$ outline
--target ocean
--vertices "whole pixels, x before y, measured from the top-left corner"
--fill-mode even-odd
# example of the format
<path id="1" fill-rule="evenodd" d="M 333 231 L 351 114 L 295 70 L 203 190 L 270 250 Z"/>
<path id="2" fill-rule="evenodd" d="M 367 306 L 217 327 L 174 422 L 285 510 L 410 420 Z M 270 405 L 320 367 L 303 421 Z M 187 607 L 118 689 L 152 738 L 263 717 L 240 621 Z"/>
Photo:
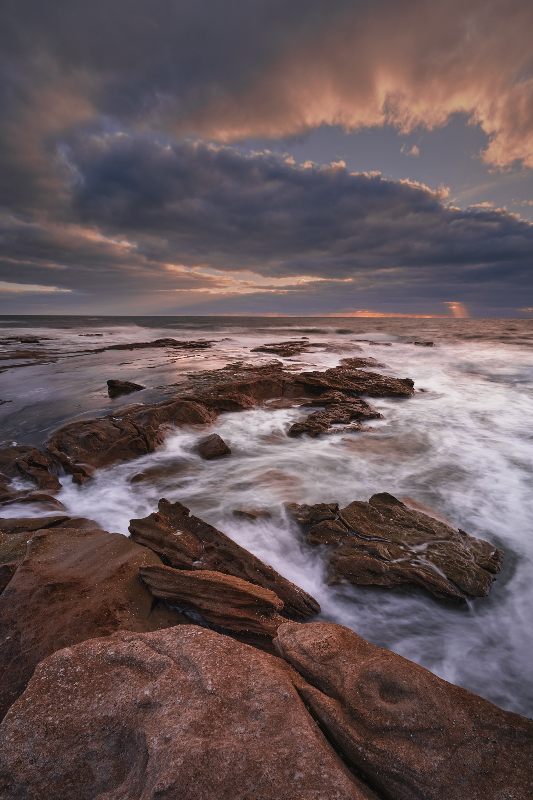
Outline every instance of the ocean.
<path id="1" fill-rule="evenodd" d="M 332 367 L 351 355 L 375 358 L 382 365 L 371 370 L 415 380 L 415 395 L 407 399 L 370 399 L 371 403 L 384 417 L 364 424 L 365 431 L 349 433 L 338 429 L 315 439 L 286 437 L 287 428 L 306 412 L 297 408 L 270 409 L 265 407 L 221 415 L 208 432 L 218 432 L 232 449 L 231 458 L 204 462 L 191 449 L 200 431 L 186 428 L 171 431 L 160 451 L 96 473 L 95 479 L 80 487 L 64 476 L 58 498 L 70 513 L 95 519 L 106 530 L 127 534 L 129 520 L 152 513 L 161 497 L 184 503 L 196 515 L 213 524 L 319 600 L 323 619 L 348 626 L 369 641 L 415 661 L 443 678 L 487 698 L 502 708 L 533 717 L 533 430 L 533 320 L 368 318 L 4 316 L 0 318 L 0 435 L 1 444 L 41 444 L 59 426 L 68 421 L 106 415 L 134 402 L 156 402 L 178 392 L 192 374 L 237 362 L 264 363 L 273 357 L 250 350 L 261 344 L 305 337 L 321 345 L 311 352 L 289 358 L 275 357 L 294 371 Z M 493 542 L 505 552 L 503 568 L 488 597 L 473 599 L 459 606 L 436 600 L 417 590 L 328 585 L 327 548 L 308 548 L 285 509 L 285 503 L 349 502 L 368 499 L 375 492 L 387 492 L 432 509 L 468 533 Z M 92 352 L 106 345 L 164 338 L 213 340 L 211 349 L 175 352 L 164 349 Z M 109 399 L 105 382 L 111 378 L 135 381 L 148 387 L 138 394 Z M 273 515 L 253 523 L 235 518 L 234 508 L 266 507 Z M 14 504 L 0 510 L 2 517 L 42 516 L 42 509 Z M 40 336 L 40 343 L 15 341 Z"/>

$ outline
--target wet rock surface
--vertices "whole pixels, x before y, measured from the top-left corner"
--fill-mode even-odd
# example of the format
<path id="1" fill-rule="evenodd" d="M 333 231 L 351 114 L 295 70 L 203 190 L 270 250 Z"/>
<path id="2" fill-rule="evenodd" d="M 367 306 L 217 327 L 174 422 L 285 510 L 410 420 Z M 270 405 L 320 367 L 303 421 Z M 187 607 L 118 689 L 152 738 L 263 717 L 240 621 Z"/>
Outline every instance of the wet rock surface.
<path id="1" fill-rule="evenodd" d="M 199 440 L 194 447 L 195 451 L 205 460 L 209 460 L 231 454 L 231 449 L 218 434 L 211 434 Z"/>
<path id="2" fill-rule="evenodd" d="M 323 371 L 302 372 L 295 376 L 295 382 L 304 386 L 307 391 L 317 394 L 333 389 L 349 392 L 358 395 L 367 395 L 373 397 L 408 397 L 414 394 L 414 382 L 408 378 L 396 378 L 375 373 L 343 366 L 339 366 Z"/>
<path id="3" fill-rule="evenodd" d="M 208 340 L 196 340 L 182 341 L 171 338 L 163 338 L 148 342 L 133 342 L 110 345 L 92 352 L 102 352 L 106 350 L 131 350 L 151 348 L 166 348 L 171 347 L 179 350 L 202 349 L 206 349 L 212 347 L 212 341 Z"/>
<path id="4" fill-rule="evenodd" d="M 354 501 L 341 510 L 336 504 L 318 504 L 314 506 L 301 506 L 289 504 L 288 509 L 298 523 L 304 527 L 308 544 L 338 545 L 330 557 L 333 583 L 345 581 L 358 585 L 370 585 L 388 588 L 403 585 L 419 586 L 439 598 L 463 601 L 469 597 L 483 597 L 487 595 L 503 560 L 503 552 L 490 543 L 472 536 L 420 511 L 408 507 L 390 494 L 382 493 L 371 497 L 369 503 Z"/>
<path id="5" fill-rule="evenodd" d="M 202 570 L 196 571 L 179 570 L 164 566 L 148 566 L 140 569 L 139 574 L 154 596 L 174 606 L 183 607 L 196 611 L 207 621 L 229 630 L 249 632 L 272 637 L 276 636 L 277 628 L 286 620 L 276 612 L 283 610 L 283 603 L 274 592 L 235 577 L 218 572 Z"/>
<path id="6" fill-rule="evenodd" d="M 314 437 L 329 430 L 334 425 L 342 424 L 356 430 L 362 430 L 360 422 L 364 420 L 382 418 L 382 414 L 374 410 L 363 400 L 356 398 L 350 399 L 338 392 L 327 392 L 325 397 L 320 399 L 326 409 L 317 411 L 307 416 L 304 421 L 293 424 L 288 431 L 288 436 L 295 437 L 305 434 Z"/>
<path id="7" fill-rule="evenodd" d="M 147 406 L 134 406 L 123 410 L 118 414 L 92 420 L 85 420 L 71 423 L 61 428 L 47 443 L 47 450 L 61 465 L 68 474 L 79 475 L 78 482 L 83 482 L 85 465 L 98 468 L 130 460 L 154 451 L 164 440 L 164 434 L 160 427 L 166 424 L 184 425 L 193 424 L 206 424 L 215 420 L 216 414 L 192 400 L 174 399 Z"/>
<path id="8" fill-rule="evenodd" d="M 241 547 L 223 533 L 197 517 L 190 515 L 190 510 L 178 502 L 173 504 L 162 498 L 158 505 L 158 511 L 143 519 L 132 519 L 129 528 L 131 539 L 151 549 L 158 554 L 165 564 L 176 569 L 213 571 L 243 579 L 257 586 L 261 586 L 274 592 L 284 604 L 283 614 L 295 619 L 309 619 L 321 611 L 318 603 L 308 594 L 284 578 L 272 568 Z"/>
<path id="9" fill-rule="evenodd" d="M 115 397 L 123 394 L 127 394 L 145 389 L 146 387 L 143 385 L 132 382 L 113 379 L 107 380 L 108 393 L 110 397 Z"/>
<path id="10" fill-rule="evenodd" d="M 304 683 L 285 661 L 204 629 L 185 625 L 153 633 L 122 632 L 64 649 L 41 663 L 25 693 L 0 725 L 0 797 L 4 800 L 21 800 L 60 796 L 62 800 L 122 800 L 168 798 L 231 800 L 258 798 L 293 800 L 375 800 L 376 796 L 347 768 L 309 714 L 293 682 Z"/>
<path id="11" fill-rule="evenodd" d="M 255 521 L 262 518 L 271 518 L 271 513 L 268 509 L 258 508 L 250 508 L 248 509 L 234 509 L 232 513 L 236 517 L 248 521 Z"/>
<path id="12" fill-rule="evenodd" d="M 359 769 L 383 797 L 398 800 L 488 800 L 525 799 L 533 794 L 533 721 L 498 708 L 489 702 L 441 679 L 419 666 L 389 651 L 373 646 L 347 628 L 329 623 L 298 625 L 287 623 L 279 628 L 276 642 L 279 652 L 306 680 L 298 689 L 305 702 L 349 762 Z"/>
<path id="13" fill-rule="evenodd" d="M 312 343 L 305 339 L 303 340 L 292 340 L 275 343 L 268 343 L 252 349 L 251 352 L 263 352 L 269 354 L 278 355 L 287 358 L 307 352 L 310 348 L 319 347 L 327 347 L 329 343 Z"/>
<path id="14" fill-rule="evenodd" d="M 59 491 L 61 487 L 58 477 L 50 472 L 51 465 L 50 461 L 37 447 L 29 446 L 11 446 L 0 450 L 0 472 L 5 476 L 11 478 L 24 478 L 36 483 L 38 489 L 45 491 Z"/>
<path id="15" fill-rule="evenodd" d="M 179 613 L 154 600 L 153 596 L 139 578 L 139 567 L 162 564 L 154 553 L 119 534 L 59 526 L 37 531 L 32 534 L 20 533 L 14 535 L 13 553 L 20 549 L 14 559 L 18 563 L 0 597 L 0 640 L 2 644 L 2 682 L 0 688 L 0 717 L 24 690 L 37 664 L 56 650 L 93 638 L 122 630 L 149 631 L 178 624 L 185 620 Z M 22 550 L 22 535 L 26 540 L 23 558 L 19 561 Z M 4 534 L 7 547 L 12 535 Z"/>

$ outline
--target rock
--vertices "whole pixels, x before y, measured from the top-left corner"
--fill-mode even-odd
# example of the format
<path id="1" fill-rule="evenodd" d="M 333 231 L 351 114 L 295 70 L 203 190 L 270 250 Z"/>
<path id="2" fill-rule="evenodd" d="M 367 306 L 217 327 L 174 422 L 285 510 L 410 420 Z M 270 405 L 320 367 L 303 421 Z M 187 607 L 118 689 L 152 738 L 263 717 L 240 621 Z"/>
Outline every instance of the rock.
<path id="1" fill-rule="evenodd" d="M 90 529 L 99 528 L 96 522 L 82 518 L 74 518 L 66 515 L 60 515 L 29 518 L 0 518 L 0 533 L 13 534 L 17 534 L 22 532 L 29 533 L 37 530 L 58 527 L 81 528 L 85 527 Z"/>
<path id="2" fill-rule="evenodd" d="M 290 340 L 277 343 L 268 343 L 251 349 L 251 352 L 261 352 L 278 355 L 287 358 L 306 352 L 313 347 L 326 347 L 328 343 L 313 343 L 303 340 Z"/>
<path id="3" fill-rule="evenodd" d="M 129 528 L 131 539 L 151 549 L 158 554 L 165 564 L 177 569 L 214 571 L 240 578 L 257 586 L 261 586 L 274 592 L 284 603 L 283 615 L 298 619 L 308 619 L 321 611 L 318 603 L 308 594 L 281 576 L 272 568 L 241 547 L 220 531 L 195 516 L 190 516 L 190 510 L 178 502 L 173 504 L 162 498 L 158 505 L 158 511 L 143 519 L 132 519 Z"/>
<path id="4" fill-rule="evenodd" d="M 408 397 L 414 394 L 414 383 L 410 378 L 401 379 L 395 378 L 357 369 L 350 369 L 340 366 L 329 369 L 324 372 L 303 372 L 295 376 L 295 382 L 301 384 L 309 391 L 319 394 L 328 389 L 336 389 L 352 392 L 356 394 L 364 394 L 374 397 Z"/>
<path id="5" fill-rule="evenodd" d="M 326 545 L 339 544 L 349 533 L 347 527 L 339 520 L 338 511 L 338 504 L 334 503 L 329 504 L 321 503 L 310 506 L 305 504 L 301 505 L 290 503 L 285 506 L 296 522 L 306 530 L 306 541 L 310 545 L 328 544 Z"/>
<path id="6" fill-rule="evenodd" d="M 326 410 L 318 411 L 307 416 L 304 421 L 295 423 L 289 428 L 287 435 L 294 438 L 304 434 L 314 437 L 329 430 L 333 424 L 342 424 L 349 425 L 351 429 L 359 430 L 363 427 L 359 424 L 359 420 L 382 418 L 381 414 L 373 409 L 363 400 L 355 399 L 338 403 L 330 402 L 330 396 L 326 401 Z"/>
<path id="7" fill-rule="evenodd" d="M 332 554 L 330 560 L 333 567 L 333 582 L 345 580 L 358 585 L 375 585 L 389 587 L 407 584 L 420 586 L 437 597 L 463 601 L 469 596 L 486 597 L 503 560 L 503 552 L 488 542 L 473 537 L 417 510 L 410 509 L 390 494 L 375 494 L 368 503 L 355 501 L 339 511 L 340 521 L 346 526 L 348 533 L 343 542 Z"/>
<path id="8" fill-rule="evenodd" d="M 150 348 L 163 348 L 170 347 L 181 350 L 186 349 L 204 349 L 212 347 L 212 341 L 208 340 L 181 341 L 171 338 L 163 338 L 149 342 L 134 342 L 107 346 L 93 352 L 102 352 L 106 350 L 130 350 Z"/>
<path id="9" fill-rule="evenodd" d="M 134 406 L 123 410 L 120 415 L 112 415 L 94 420 L 82 420 L 63 426 L 47 443 L 47 451 L 60 462 L 65 470 L 75 476 L 78 471 L 82 482 L 87 463 L 91 467 L 99 468 L 129 460 L 154 451 L 164 441 L 164 435 L 160 429 L 163 424 L 203 424 L 214 421 L 217 415 L 194 401 L 180 399 L 167 401 L 149 406 Z"/>
<path id="10" fill-rule="evenodd" d="M 435 346 L 433 341 L 407 341 L 406 344 L 412 344 L 418 346 L 431 347 Z"/>
<path id="11" fill-rule="evenodd" d="M 279 625 L 287 621 L 276 612 L 283 610 L 283 603 L 274 592 L 235 577 L 207 570 L 195 571 L 180 570 L 165 566 L 149 566 L 140 569 L 139 573 L 154 596 L 172 605 L 196 611 L 207 621 L 230 630 L 249 632 L 274 637 Z"/>
<path id="12" fill-rule="evenodd" d="M 285 662 L 208 630 L 185 625 L 152 634 L 123 632 L 64 649 L 40 663 L 26 691 L 0 726 L 0 783 L 4 800 L 28 800 L 58 796 L 63 800 L 155 800 L 159 798 L 191 800 L 244 800 L 250 798 L 284 800 L 377 800 L 376 796 L 345 766 L 310 715 L 292 683 L 299 678 Z"/>
<path id="13" fill-rule="evenodd" d="M 33 492 L 29 494 L 11 498 L 7 500 L 3 501 L 2 505 L 9 506 L 14 504 L 33 505 L 37 505 L 44 510 L 53 510 L 66 511 L 66 510 L 63 504 L 53 496 L 42 492 Z"/>
<path id="14" fill-rule="evenodd" d="M 504 800 L 530 797 L 533 792 L 533 721 L 498 708 L 488 701 L 437 677 L 421 667 L 389 651 L 373 646 L 347 628 L 329 623 L 298 625 L 287 623 L 279 627 L 276 643 L 280 653 L 309 683 L 297 687 L 305 702 L 348 761 L 360 770 L 382 796 L 396 800 Z"/>
<path id="15" fill-rule="evenodd" d="M 12 446 L 0 450 L 0 471 L 9 478 L 22 477 L 34 481 L 39 490 L 50 491 L 59 491 L 61 487 L 58 477 L 50 472 L 51 463 L 35 446 Z"/>
<path id="16" fill-rule="evenodd" d="M 261 518 L 269 518 L 272 516 L 270 510 L 260 508 L 258 509 L 253 509 L 234 509 L 232 513 L 235 517 L 249 521 L 255 521 Z"/>
<path id="17" fill-rule="evenodd" d="M 214 433 L 203 438 L 197 442 L 194 449 L 204 460 L 209 460 L 223 456 L 231 453 L 231 449 L 218 434 Z"/>
<path id="18" fill-rule="evenodd" d="M 386 366 L 373 358 L 350 357 L 348 358 L 344 358 L 340 360 L 340 366 L 351 369 L 365 369 L 368 367 L 382 367 Z"/>
<path id="19" fill-rule="evenodd" d="M 162 564 L 154 553 L 123 536 L 104 531 L 53 527 L 29 535 L 24 557 L 0 597 L 0 640 L 2 644 L 2 683 L 0 687 L 0 716 L 4 715 L 8 708 L 24 690 L 37 664 L 56 650 L 93 638 L 121 630 L 150 631 L 178 624 L 185 618 L 160 603 L 154 603 L 153 597 L 138 575 L 139 567 Z"/>
<path id="20" fill-rule="evenodd" d="M 138 391 L 146 388 L 145 386 L 128 381 L 116 380 L 111 379 L 107 381 L 109 397 L 113 397 Z"/>
<path id="21" fill-rule="evenodd" d="M 5 588 L 11 579 L 17 568 L 24 558 L 28 536 L 27 533 L 8 534 L 4 533 L 0 533 L 0 594 Z"/>

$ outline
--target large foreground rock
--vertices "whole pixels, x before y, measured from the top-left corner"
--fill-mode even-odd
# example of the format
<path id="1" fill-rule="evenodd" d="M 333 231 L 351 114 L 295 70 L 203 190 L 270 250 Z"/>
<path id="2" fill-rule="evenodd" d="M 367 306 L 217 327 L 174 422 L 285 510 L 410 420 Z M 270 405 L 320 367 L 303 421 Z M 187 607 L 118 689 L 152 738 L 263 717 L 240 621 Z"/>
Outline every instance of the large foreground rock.
<path id="1" fill-rule="evenodd" d="M 288 505 L 289 510 L 306 531 L 308 544 L 338 545 L 329 558 L 333 569 L 331 583 L 346 581 L 358 585 L 372 585 L 390 588 L 402 585 L 415 585 L 423 588 L 439 598 L 463 601 L 469 596 L 482 597 L 487 595 L 503 560 L 503 552 L 488 542 L 474 537 L 418 510 L 412 509 L 388 493 L 372 495 L 368 503 L 355 501 L 340 510 L 336 504 L 318 504 L 314 506 Z"/>
<path id="2" fill-rule="evenodd" d="M 41 663 L 27 689 L 0 726 L 0 797 L 4 800 L 41 800 L 49 796 L 65 800 L 201 800 L 326 800 L 376 800 L 375 795 L 350 773 L 307 711 L 294 686 L 297 676 L 285 662 L 215 633 L 192 626 L 183 626 L 149 634 L 120 633 L 62 650 Z"/>
<path id="3" fill-rule="evenodd" d="M 270 590 L 284 602 L 283 614 L 295 619 L 308 619 L 320 612 L 320 606 L 310 595 L 280 575 L 271 567 L 241 547 L 223 533 L 199 518 L 190 515 L 190 510 L 178 502 L 173 504 L 162 498 L 158 505 L 158 511 L 142 519 L 132 519 L 129 528 L 131 539 L 151 549 L 159 555 L 165 564 L 176 569 L 214 571 L 233 576 Z"/>
<path id="4" fill-rule="evenodd" d="M 287 621 L 276 612 L 283 610 L 283 603 L 274 592 L 235 577 L 216 572 L 204 570 L 193 571 L 179 570 L 166 566 L 147 566 L 140 569 L 139 573 L 154 596 L 172 605 L 196 611 L 208 622 L 233 631 L 241 631 L 274 637 L 280 624 Z"/>
<path id="5" fill-rule="evenodd" d="M 88 530 L 54 527 L 31 534 L 5 534 L 6 548 L 13 538 L 12 555 L 17 566 L 0 597 L 0 633 L 2 668 L 2 681 L 0 687 L 0 718 L 24 690 L 38 662 L 60 648 L 121 630 L 150 631 L 178 624 L 185 620 L 181 615 L 156 601 L 138 576 L 139 567 L 162 564 L 160 559 L 152 552 L 121 535 L 99 530 Z"/>
<path id="6" fill-rule="evenodd" d="M 347 628 L 330 623 L 288 624 L 280 626 L 276 643 L 280 652 L 308 682 L 298 687 L 302 697 L 348 760 L 360 770 L 386 799 L 397 800 L 525 800 L 533 795 L 533 721 L 498 708 L 489 702 L 441 679 L 419 666 L 389 651 L 373 646 Z"/>

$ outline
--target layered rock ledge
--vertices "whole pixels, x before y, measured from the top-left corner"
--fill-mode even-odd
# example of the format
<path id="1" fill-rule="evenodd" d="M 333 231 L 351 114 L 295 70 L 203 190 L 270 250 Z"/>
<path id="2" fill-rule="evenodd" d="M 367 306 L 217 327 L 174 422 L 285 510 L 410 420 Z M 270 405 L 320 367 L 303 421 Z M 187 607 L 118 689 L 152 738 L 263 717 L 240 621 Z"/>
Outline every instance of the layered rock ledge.
<path id="1" fill-rule="evenodd" d="M 404 503 L 387 493 L 374 494 L 368 502 L 354 501 L 341 510 L 336 503 L 309 506 L 289 504 L 288 509 L 305 531 L 307 543 L 311 545 L 335 545 L 329 559 L 332 568 L 331 583 L 346 581 L 356 585 L 371 585 L 390 588 L 402 585 L 419 586 L 439 598 L 463 601 L 469 597 L 483 597 L 487 595 L 503 560 L 503 552 L 490 543 L 472 536 L 418 510 L 408 508 Z"/>

